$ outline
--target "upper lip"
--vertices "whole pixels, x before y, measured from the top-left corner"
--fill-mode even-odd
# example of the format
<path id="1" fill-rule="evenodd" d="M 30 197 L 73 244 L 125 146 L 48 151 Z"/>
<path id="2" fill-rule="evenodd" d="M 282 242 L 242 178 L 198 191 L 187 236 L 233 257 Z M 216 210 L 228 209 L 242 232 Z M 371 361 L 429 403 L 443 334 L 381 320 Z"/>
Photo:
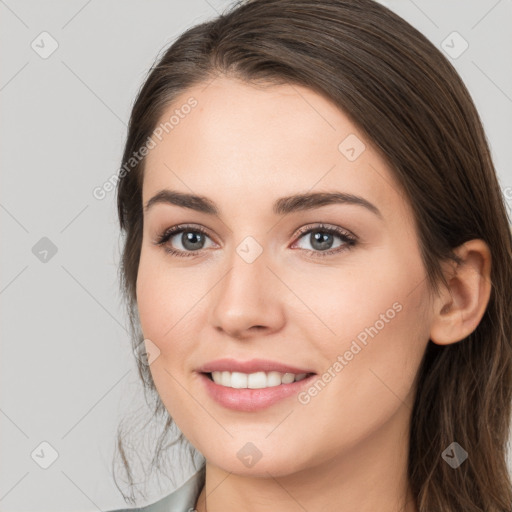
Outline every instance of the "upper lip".
<path id="1" fill-rule="evenodd" d="M 315 373 L 309 369 L 301 369 L 297 367 L 269 360 L 259 359 L 254 359 L 246 361 L 238 361 L 233 359 L 225 358 L 209 362 L 197 369 L 197 372 L 210 373 L 214 371 L 223 371 L 247 373 L 255 373 L 259 371 L 267 372 L 274 371 L 282 373 L 294 373 L 292 374 Z"/>

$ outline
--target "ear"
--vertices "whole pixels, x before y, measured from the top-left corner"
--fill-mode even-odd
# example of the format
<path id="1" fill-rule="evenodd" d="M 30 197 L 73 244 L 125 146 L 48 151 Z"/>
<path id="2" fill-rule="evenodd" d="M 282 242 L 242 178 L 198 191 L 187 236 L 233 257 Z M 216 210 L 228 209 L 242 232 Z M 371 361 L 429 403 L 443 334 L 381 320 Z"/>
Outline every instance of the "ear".
<path id="1" fill-rule="evenodd" d="M 491 287 L 491 254 L 487 244 L 482 239 L 474 239 L 463 244 L 453 251 L 461 258 L 462 262 L 458 265 L 453 262 L 444 265 L 448 288 L 444 287 L 434 301 L 434 307 L 430 333 L 431 342 L 441 345 L 445 345 L 461 341 L 475 330 L 484 314 L 490 297 Z"/>

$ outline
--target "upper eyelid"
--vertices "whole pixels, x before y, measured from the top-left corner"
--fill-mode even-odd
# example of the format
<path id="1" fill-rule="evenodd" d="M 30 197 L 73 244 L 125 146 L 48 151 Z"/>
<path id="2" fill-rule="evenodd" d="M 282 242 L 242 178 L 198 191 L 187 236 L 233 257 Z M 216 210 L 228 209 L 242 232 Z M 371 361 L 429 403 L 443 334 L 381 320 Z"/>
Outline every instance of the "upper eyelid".
<path id="1" fill-rule="evenodd" d="M 323 222 L 319 222 L 315 223 L 310 223 L 293 230 L 290 236 L 296 233 L 294 242 L 311 231 L 315 230 L 323 230 L 330 231 L 334 234 L 340 236 L 344 235 L 352 239 L 356 240 L 359 238 L 349 230 L 340 226 L 333 225 Z M 165 229 L 159 237 L 160 238 L 166 237 L 166 234 L 169 233 L 169 239 L 185 231 L 193 231 L 195 230 L 206 235 L 216 243 L 214 239 L 216 238 L 210 235 L 210 230 L 202 225 L 190 224 L 185 223 L 184 225 L 179 224 L 170 228 Z"/>
<path id="2" fill-rule="evenodd" d="M 316 229 L 321 230 L 323 229 L 327 231 L 331 231 L 338 235 L 342 234 L 346 234 L 353 238 L 357 238 L 357 236 L 349 230 L 343 227 L 333 225 L 326 223 L 318 222 L 320 223 L 315 223 L 307 224 L 298 229 L 293 232 L 297 232 L 297 235 L 302 235 Z"/>

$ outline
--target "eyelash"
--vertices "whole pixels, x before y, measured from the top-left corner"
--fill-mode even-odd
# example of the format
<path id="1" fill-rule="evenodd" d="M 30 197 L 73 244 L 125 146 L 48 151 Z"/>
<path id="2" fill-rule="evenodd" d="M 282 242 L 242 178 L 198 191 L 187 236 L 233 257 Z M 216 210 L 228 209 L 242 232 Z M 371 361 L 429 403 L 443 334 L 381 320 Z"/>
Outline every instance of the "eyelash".
<path id="1" fill-rule="evenodd" d="M 319 224 L 315 226 L 307 226 L 300 228 L 297 234 L 297 241 L 305 234 L 316 231 L 336 235 L 340 237 L 345 244 L 334 249 L 323 251 L 317 251 L 306 249 L 301 249 L 312 256 L 322 258 L 349 250 L 357 244 L 357 238 L 347 231 L 337 227 L 330 227 L 323 224 Z M 200 233 L 209 237 L 208 233 L 203 228 L 193 225 L 177 225 L 162 232 L 154 243 L 159 246 L 163 246 L 164 251 L 173 256 L 182 257 L 195 257 L 202 250 L 194 251 L 182 251 L 173 249 L 165 245 L 172 236 L 185 231 Z"/>

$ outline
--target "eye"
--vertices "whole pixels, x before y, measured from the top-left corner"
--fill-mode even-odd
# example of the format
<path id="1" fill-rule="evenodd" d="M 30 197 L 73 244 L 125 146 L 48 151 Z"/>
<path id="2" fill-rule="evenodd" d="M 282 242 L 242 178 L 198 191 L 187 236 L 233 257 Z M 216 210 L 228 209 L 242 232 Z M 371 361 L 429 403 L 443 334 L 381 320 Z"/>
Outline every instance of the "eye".
<path id="1" fill-rule="evenodd" d="M 170 254 L 181 257 L 187 257 L 194 256 L 193 252 L 198 252 L 204 249 L 204 245 L 206 238 L 210 239 L 205 230 L 197 226 L 179 225 L 166 230 L 160 235 L 158 237 L 155 243 L 163 246 L 164 250 Z M 179 245 L 177 249 L 173 248 L 177 245 Z"/>
<path id="2" fill-rule="evenodd" d="M 330 227 L 323 224 L 312 226 L 305 226 L 299 230 L 299 240 L 304 239 L 313 249 L 305 248 L 306 252 L 316 257 L 323 257 L 348 250 L 356 244 L 357 238 L 351 233 L 339 227 L 335 226 Z M 335 238 L 341 241 L 338 245 L 335 245 Z M 292 247 L 298 243 L 296 242 Z"/>
<path id="3" fill-rule="evenodd" d="M 347 250 L 357 244 L 357 238 L 353 234 L 337 226 L 327 226 L 323 224 L 318 224 L 313 226 L 309 225 L 300 229 L 298 233 L 299 236 L 298 240 L 304 239 L 313 249 L 299 247 L 315 257 L 324 257 Z M 206 239 L 211 239 L 202 227 L 190 225 L 178 225 L 166 230 L 157 237 L 155 244 L 162 246 L 166 252 L 174 256 L 183 257 L 194 257 L 205 248 Z M 341 242 L 336 245 L 335 242 L 336 238 Z M 297 244 L 297 242 L 290 247 L 294 248 Z"/>

